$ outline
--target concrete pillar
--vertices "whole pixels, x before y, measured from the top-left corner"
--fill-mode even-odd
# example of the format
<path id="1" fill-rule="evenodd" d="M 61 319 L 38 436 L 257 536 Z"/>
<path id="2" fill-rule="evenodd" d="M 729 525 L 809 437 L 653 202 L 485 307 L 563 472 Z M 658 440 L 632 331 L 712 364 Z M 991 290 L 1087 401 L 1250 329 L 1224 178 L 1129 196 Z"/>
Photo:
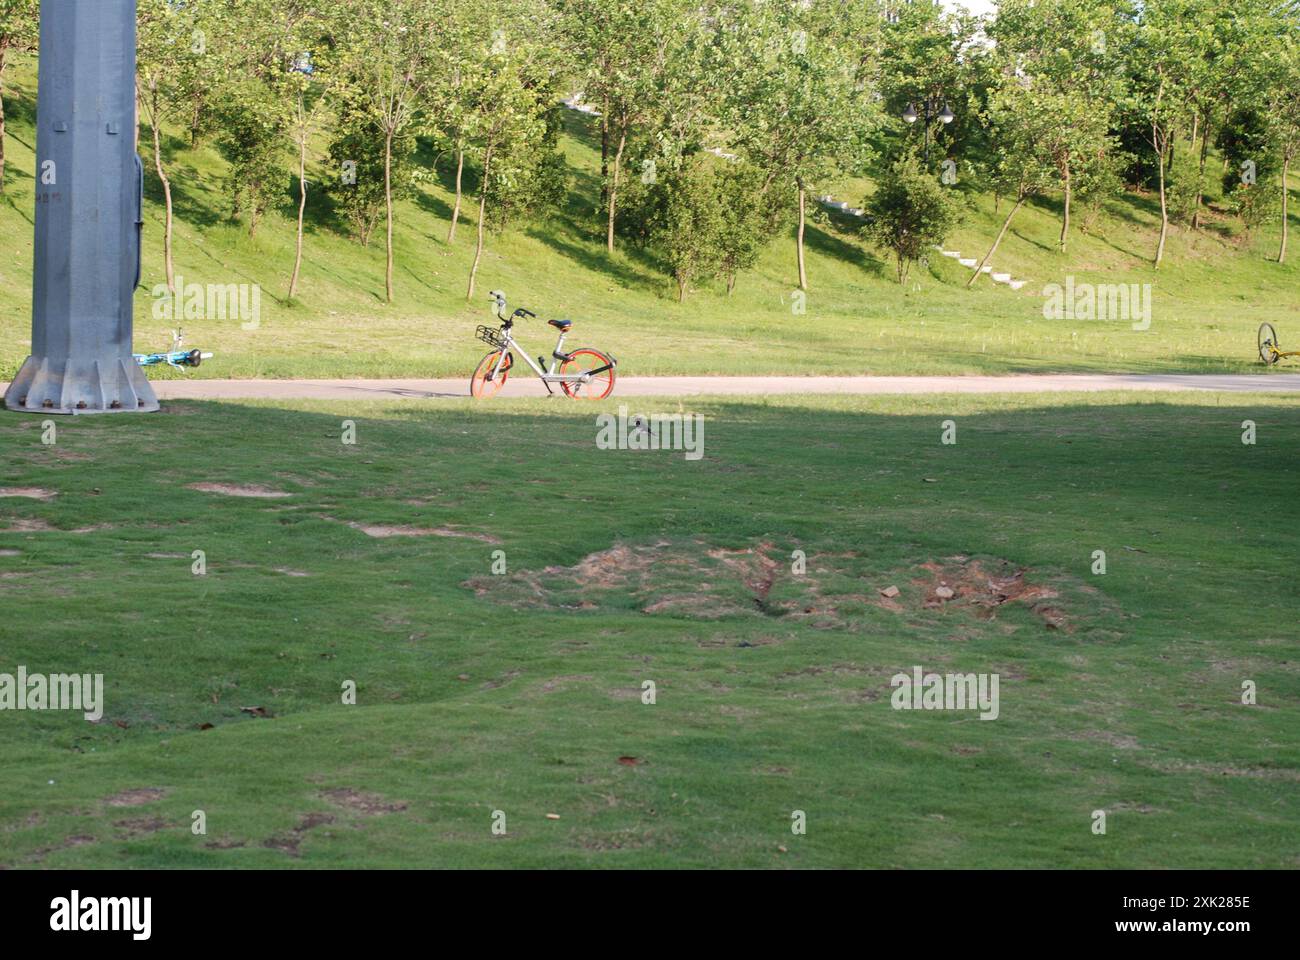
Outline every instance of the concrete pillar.
<path id="1" fill-rule="evenodd" d="M 133 298 L 139 279 L 142 167 L 135 145 L 136 0 L 43 0 L 41 8 L 37 129 L 37 157 L 32 332 L 32 351 L 5 395 L 6 408 L 22 412 L 67 414 L 158 410 L 158 400 L 132 354 Z"/>

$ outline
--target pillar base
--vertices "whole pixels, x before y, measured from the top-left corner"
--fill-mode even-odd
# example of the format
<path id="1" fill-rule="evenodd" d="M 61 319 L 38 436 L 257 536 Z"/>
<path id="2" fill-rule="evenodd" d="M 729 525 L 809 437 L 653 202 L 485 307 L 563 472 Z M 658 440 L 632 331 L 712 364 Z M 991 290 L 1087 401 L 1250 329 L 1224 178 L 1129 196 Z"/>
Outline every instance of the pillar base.
<path id="1" fill-rule="evenodd" d="M 106 413 L 151 412 L 160 410 L 160 404 L 143 370 L 133 358 L 111 358 L 89 361 L 55 363 L 34 357 L 28 357 L 4 395 L 4 405 L 8 410 L 27 413 L 76 415 Z"/>

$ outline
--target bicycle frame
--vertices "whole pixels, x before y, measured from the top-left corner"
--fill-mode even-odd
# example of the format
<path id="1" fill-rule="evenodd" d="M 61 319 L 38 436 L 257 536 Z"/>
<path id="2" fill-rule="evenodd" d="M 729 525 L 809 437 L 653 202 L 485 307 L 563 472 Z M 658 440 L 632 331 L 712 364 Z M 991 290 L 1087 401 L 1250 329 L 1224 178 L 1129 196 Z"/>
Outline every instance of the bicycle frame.
<path id="1" fill-rule="evenodd" d="M 507 356 L 517 347 L 519 355 L 546 387 L 549 393 L 554 393 L 551 383 L 571 383 L 584 384 L 590 382 L 591 378 L 612 368 L 615 363 L 574 374 L 563 374 L 558 371 L 560 363 L 569 359 L 569 355 L 563 352 L 563 346 L 568 332 L 561 329 L 548 368 L 533 360 L 528 352 L 512 334 L 513 318 L 502 317 L 499 307 L 497 315 L 503 325 L 499 333 L 504 344 L 500 347 L 497 362 L 485 379 L 492 382 L 499 374 Z"/>

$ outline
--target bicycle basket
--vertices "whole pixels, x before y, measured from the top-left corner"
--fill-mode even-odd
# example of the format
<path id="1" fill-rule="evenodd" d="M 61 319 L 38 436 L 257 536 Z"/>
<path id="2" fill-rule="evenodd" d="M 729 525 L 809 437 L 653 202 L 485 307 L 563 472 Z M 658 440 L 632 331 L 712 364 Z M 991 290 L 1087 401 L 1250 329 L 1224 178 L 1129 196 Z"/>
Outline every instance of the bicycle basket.
<path id="1" fill-rule="evenodd" d="M 476 338 L 492 346 L 500 348 L 504 348 L 506 343 L 499 330 L 488 326 L 478 325 L 476 332 Z"/>

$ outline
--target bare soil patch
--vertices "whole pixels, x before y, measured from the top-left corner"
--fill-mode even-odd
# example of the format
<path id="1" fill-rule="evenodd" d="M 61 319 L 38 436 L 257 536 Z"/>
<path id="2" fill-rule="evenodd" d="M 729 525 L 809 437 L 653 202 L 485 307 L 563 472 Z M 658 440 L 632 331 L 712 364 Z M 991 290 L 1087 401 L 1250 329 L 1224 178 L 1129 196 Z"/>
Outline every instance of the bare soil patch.
<path id="1" fill-rule="evenodd" d="M 265 499 L 281 499 L 291 497 L 291 493 L 256 484 L 233 484 L 204 482 L 188 484 L 188 488 L 203 492 L 235 497 Z"/>
<path id="2" fill-rule="evenodd" d="M 273 836 L 263 841 L 262 846 L 267 848 L 281 851 L 292 857 L 298 857 L 300 845 L 306 833 L 315 828 L 332 823 L 337 819 L 330 813 L 311 813 L 303 816 L 298 824 L 287 833 Z M 222 849 L 244 846 L 242 842 L 230 842 L 223 845 L 210 843 L 206 846 Z"/>
<path id="3" fill-rule="evenodd" d="M 407 810 L 407 804 L 403 802 L 390 802 L 376 794 L 363 792 L 350 788 L 337 788 L 320 792 L 322 797 L 335 805 L 367 815 L 383 815 Z"/>
<path id="4" fill-rule="evenodd" d="M 0 498 L 22 498 L 46 501 L 52 500 L 57 496 L 57 492 L 46 488 L 34 487 L 0 487 Z"/>
<path id="5" fill-rule="evenodd" d="M 0 529 L 0 533 L 67 533 L 82 534 L 95 532 L 100 530 L 109 529 L 112 525 L 102 524 L 70 529 L 65 529 L 57 527 L 43 519 L 18 517 L 7 520 L 8 525 L 4 528 Z"/>
<path id="6" fill-rule="evenodd" d="M 131 818 L 115 821 L 113 825 L 125 831 L 128 837 L 135 837 L 156 832 L 169 826 L 168 821 L 157 817 L 142 817 L 140 818 Z"/>
<path id="7" fill-rule="evenodd" d="M 347 522 L 349 526 L 375 538 L 406 537 L 419 537 L 428 536 L 472 539 L 482 542 L 495 544 L 500 543 L 499 539 L 491 535 L 478 532 L 461 530 L 445 527 L 418 527 L 410 525 L 396 525 L 366 524 L 355 522 Z"/>
<path id="8" fill-rule="evenodd" d="M 538 570 L 516 570 L 505 576 L 482 575 L 462 582 L 480 597 L 517 608 L 570 611 L 632 609 L 645 613 L 707 622 L 736 617 L 779 618 L 823 629 L 844 629 L 878 615 L 873 610 L 884 610 L 907 617 L 909 627 L 935 623 L 935 614 L 949 609 L 963 611 L 978 620 L 995 620 L 1000 610 L 1016 606 L 1033 611 L 1046 628 L 1072 633 L 1080 613 L 1067 612 L 1082 599 L 1082 584 L 1056 577 L 1050 581 L 1006 560 L 957 556 L 919 562 L 886 570 L 871 567 L 867 552 L 810 553 L 803 572 L 792 571 L 788 549 L 764 540 L 747 547 L 721 547 L 697 538 L 677 541 L 659 540 L 640 544 L 621 542 L 582 557 L 570 566 L 548 566 Z M 960 629 L 963 641 L 980 633 L 974 622 Z M 703 646 L 727 646 L 709 639 Z"/>
<path id="9" fill-rule="evenodd" d="M 167 791 L 161 788 L 152 787 L 126 790 L 105 798 L 103 802 L 112 807 L 127 807 L 145 805 L 159 800 L 165 796 Z"/>

